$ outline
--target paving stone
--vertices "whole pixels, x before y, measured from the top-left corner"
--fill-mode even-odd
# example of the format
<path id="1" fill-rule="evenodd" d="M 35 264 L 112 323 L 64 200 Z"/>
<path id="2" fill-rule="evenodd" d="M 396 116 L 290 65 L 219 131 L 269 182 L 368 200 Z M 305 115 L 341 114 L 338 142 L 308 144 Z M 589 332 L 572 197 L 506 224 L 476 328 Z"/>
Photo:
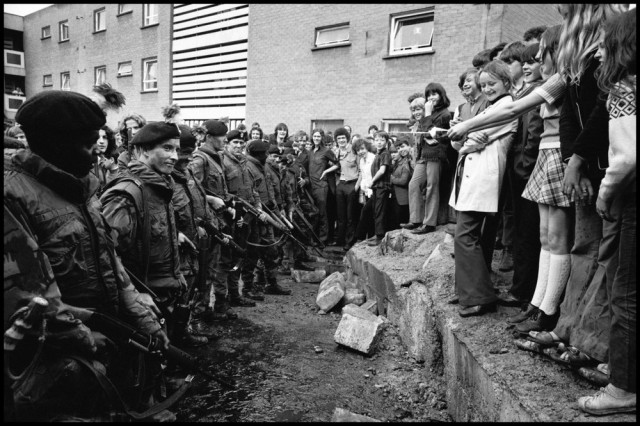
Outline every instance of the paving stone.
<path id="1" fill-rule="evenodd" d="M 384 321 L 378 318 L 374 320 L 353 315 L 349 313 L 343 313 L 342 318 L 335 333 L 334 338 L 336 343 L 349 347 L 370 356 L 374 352 L 384 326 Z"/>

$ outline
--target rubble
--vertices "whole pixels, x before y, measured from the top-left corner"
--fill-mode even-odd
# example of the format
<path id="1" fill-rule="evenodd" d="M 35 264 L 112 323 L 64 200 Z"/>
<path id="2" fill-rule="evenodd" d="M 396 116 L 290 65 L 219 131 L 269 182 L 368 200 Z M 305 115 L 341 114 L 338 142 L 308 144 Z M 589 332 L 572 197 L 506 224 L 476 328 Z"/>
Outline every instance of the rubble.
<path id="1" fill-rule="evenodd" d="M 359 306 L 365 303 L 366 297 L 363 291 L 358 289 L 351 288 L 347 288 L 344 295 L 342 300 L 345 305 L 350 304 L 354 304 Z"/>
<path id="2" fill-rule="evenodd" d="M 313 283 L 318 283 L 322 281 L 325 277 L 326 273 L 325 269 L 316 269 L 313 271 L 306 271 L 291 269 L 291 275 L 295 282 L 302 283 L 300 282 Z"/>
<path id="3" fill-rule="evenodd" d="M 336 407 L 334 411 L 333 415 L 330 422 L 381 422 L 379 420 L 366 416 L 350 412 L 348 410 Z"/>
<path id="4" fill-rule="evenodd" d="M 375 349 L 384 327 L 385 321 L 377 317 L 371 318 L 373 314 L 354 305 L 348 305 L 343 311 L 342 319 L 339 324 L 334 336 L 334 339 L 336 343 L 349 347 L 370 356 Z"/>
<path id="5" fill-rule="evenodd" d="M 335 272 L 321 282 L 316 299 L 316 303 L 323 311 L 328 311 L 340 302 L 345 294 L 345 283 L 343 274 L 339 272 Z"/>

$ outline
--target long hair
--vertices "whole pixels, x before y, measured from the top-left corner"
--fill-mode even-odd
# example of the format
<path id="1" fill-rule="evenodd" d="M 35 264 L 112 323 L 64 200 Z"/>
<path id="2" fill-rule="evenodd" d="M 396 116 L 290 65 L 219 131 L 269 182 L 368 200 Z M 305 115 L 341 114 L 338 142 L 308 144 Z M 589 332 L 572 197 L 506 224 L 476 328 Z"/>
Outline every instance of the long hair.
<path id="1" fill-rule="evenodd" d="M 103 125 L 100 129 L 105 131 L 107 142 L 107 146 L 104 153 L 104 157 L 111 158 L 115 157 L 117 160 L 117 155 L 115 154 L 117 146 L 116 147 L 115 135 L 113 130 L 107 125 Z"/>
<path id="2" fill-rule="evenodd" d="M 323 129 L 319 128 L 316 128 L 311 131 L 311 141 L 314 147 L 315 147 L 315 143 L 313 140 L 313 135 L 316 133 L 320 133 L 321 136 L 320 147 L 324 147 L 325 145 L 325 133 Z"/>
<path id="3" fill-rule="evenodd" d="M 434 111 L 439 109 L 448 108 L 450 105 L 450 101 L 443 86 L 439 83 L 432 82 L 427 85 L 425 89 L 425 93 L 424 96 L 425 100 L 428 100 L 428 96 L 432 93 L 436 93 L 440 95 L 440 99 L 437 105 L 434 105 Z"/>
<path id="4" fill-rule="evenodd" d="M 541 36 L 540 45 L 541 54 L 540 55 L 540 59 L 543 60 L 548 53 L 552 59 L 553 72 L 557 72 L 558 68 L 557 55 L 558 57 L 558 49 L 561 32 L 561 25 L 557 25 L 547 29 Z"/>
<path id="5" fill-rule="evenodd" d="M 625 12 L 628 8 L 628 4 L 561 4 L 556 7 L 563 18 L 557 58 L 558 69 L 564 76 L 569 78 L 570 84 L 576 84 L 586 69 L 593 52 L 597 49 L 600 27 L 606 20 L 615 15 Z"/>
<path id="6" fill-rule="evenodd" d="M 604 43 L 605 59 L 598 69 L 596 73 L 598 80 L 598 86 L 605 94 L 610 92 L 614 95 L 621 95 L 618 84 L 624 82 L 632 75 L 636 75 L 636 10 L 631 10 L 614 17 L 605 23 L 604 29 L 605 33 L 604 38 Z M 635 88 L 635 85 L 628 84 L 630 86 Z"/>
<path id="7" fill-rule="evenodd" d="M 277 139 L 277 134 L 278 130 L 285 130 L 286 132 L 286 134 L 283 140 L 286 142 L 289 136 L 289 133 L 287 125 L 284 123 L 280 123 L 275 127 L 274 134 L 276 141 Z"/>

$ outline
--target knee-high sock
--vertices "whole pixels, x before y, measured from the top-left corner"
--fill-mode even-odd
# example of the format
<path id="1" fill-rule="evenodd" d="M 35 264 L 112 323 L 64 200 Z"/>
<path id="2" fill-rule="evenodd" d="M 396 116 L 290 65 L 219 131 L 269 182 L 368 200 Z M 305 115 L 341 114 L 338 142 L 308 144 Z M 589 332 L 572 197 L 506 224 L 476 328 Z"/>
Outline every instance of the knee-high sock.
<path id="1" fill-rule="evenodd" d="M 551 315 L 555 313 L 561 301 L 560 299 L 567 283 L 571 268 L 571 259 L 569 254 L 558 255 L 554 254 L 550 254 L 549 271 L 548 281 L 543 301 L 539 307 L 546 315 Z"/>
<path id="2" fill-rule="evenodd" d="M 546 290 L 548 279 L 549 272 L 550 254 L 548 250 L 541 249 L 539 260 L 538 276 L 535 290 L 531 302 L 532 306 L 540 307 L 544 297 Z"/>

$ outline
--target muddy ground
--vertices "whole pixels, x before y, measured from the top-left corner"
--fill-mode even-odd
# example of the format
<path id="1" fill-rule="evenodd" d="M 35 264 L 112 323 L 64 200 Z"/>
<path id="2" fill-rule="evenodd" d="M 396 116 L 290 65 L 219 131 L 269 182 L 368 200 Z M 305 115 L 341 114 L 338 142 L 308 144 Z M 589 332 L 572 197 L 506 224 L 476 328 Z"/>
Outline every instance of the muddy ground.
<path id="1" fill-rule="evenodd" d="M 204 422 L 279 421 L 330 421 L 336 407 L 384 421 L 451 421 L 446 409 L 445 390 L 441 371 L 430 371 L 407 355 L 393 325 L 389 324 L 374 355 L 369 357 L 334 343 L 333 336 L 341 318 L 339 308 L 320 316 L 315 300 L 319 284 L 295 283 L 288 275 L 279 275 L 280 285 L 292 289 L 292 296 L 266 295 L 266 300 L 251 308 L 233 308 L 239 315 L 239 320 L 222 322 L 217 328 L 223 335 L 220 339 L 193 352 L 206 360 L 207 370 L 235 380 L 237 390 L 229 390 L 199 375 L 185 397 L 173 408 L 179 421 Z M 328 264 L 316 263 L 332 272 L 337 269 L 341 253 L 335 252 Z"/>

